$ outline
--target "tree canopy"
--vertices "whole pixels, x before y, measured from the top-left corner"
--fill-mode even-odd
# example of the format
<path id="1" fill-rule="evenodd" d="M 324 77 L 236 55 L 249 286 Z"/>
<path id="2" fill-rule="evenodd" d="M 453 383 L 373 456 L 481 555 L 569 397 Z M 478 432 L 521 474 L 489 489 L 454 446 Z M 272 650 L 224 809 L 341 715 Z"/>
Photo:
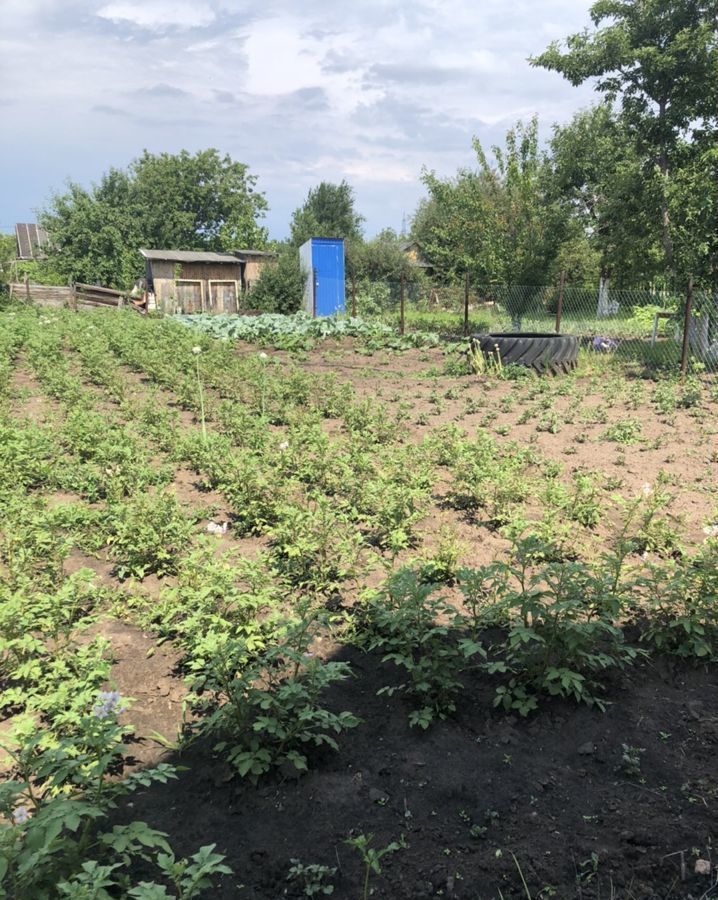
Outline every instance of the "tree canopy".
<path id="1" fill-rule="evenodd" d="M 507 133 L 504 147 L 492 147 L 493 160 L 488 157 L 477 138 L 473 144 L 477 159 L 476 169 L 461 169 L 454 178 L 438 178 L 434 172 L 424 171 L 423 180 L 430 198 L 419 210 L 413 224 L 412 233 L 429 263 L 451 280 L 469 273 L 475 281 L 521 284 L 541 284 L 557 250 L 565 225 L 561 220 L 561 207 L 548 201 L 544 182 L 545 160 L 538 146 L 538 125 L 535 119 L 528 123 L 519 123 Z"/>
<path id="2" fill-rule="evenodd" d="M 247 166 L 211 149 L 191 154 L 187 152 L 153 155 L 146 151 L 125 169 L 111 169 L 90 190 L 71 182 L 64 193 L 55 195 L 40 219 L 50 234 L 50 261 L 65 279 L 127 288 L 144 269 L 137 251 L 141 247 L 169 249 L 222 250 L 265 247 L 268 232 L 259 224 L 267 208 L 265 197 L 256 187 L 256 177 L 249 174 Z"/>
<path id="3" fill-rule="evenodd" d="M 311 188 L 304 203 L 294 211 L 290 225 L 291 243 L 298 248 L 311 237 L 330 238 L 343 238 L 349 243 L 361 240 L 364 218 L 355 209 L 354 189 L 343 179 L 338 185 L 323 181 L 315 188 Z"/>
<path id="4" fill-rule="evenodd" d="M 594 29 L 569 36 L 564 43 L 554 42 L 531 63 L 560 73 L 575 86 L 594 78 L 597 91 L 620 106 L 622 122 L 642 163 L 643 198 L 655 221 L 663 256 L 662 267 L 667 279 L 684 272 L 687 263 L 695 263 L 695 256 L 676 257 L 676 241 L 684 242 L 676 233 L 676 220 L 670 208 L 677 195 L 673 181 L 682 166 L 693 167 L 692 154 L 702 154 L 702 138 L 718 130 L 718 9 L 714 0 L 598 0 L 590 9 Z M 709 164 L 702 189 L 713 194 L 713 210 L 717 187 Z M 700 244 L 701 234 L 695 234 L 692 240 Z M 645 224 L 638 218 L 639 231 Z"/>

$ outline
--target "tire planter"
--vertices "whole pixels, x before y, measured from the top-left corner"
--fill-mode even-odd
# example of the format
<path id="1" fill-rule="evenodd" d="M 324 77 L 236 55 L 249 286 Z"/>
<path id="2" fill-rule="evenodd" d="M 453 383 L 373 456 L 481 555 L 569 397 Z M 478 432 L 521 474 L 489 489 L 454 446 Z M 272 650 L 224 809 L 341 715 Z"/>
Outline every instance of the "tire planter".
<path id="1" fill-rule="evenodd" d="M 503 366 L 518 365 L 533 369 L 537 373 L 566 374 L 577 366 L 579 343 L 578 337 L 551 333 L 501 333 L 479 334 L 471 338 L 472 349 L 481 351 L 485 359 L 496 361 L 497 352 Z"/>

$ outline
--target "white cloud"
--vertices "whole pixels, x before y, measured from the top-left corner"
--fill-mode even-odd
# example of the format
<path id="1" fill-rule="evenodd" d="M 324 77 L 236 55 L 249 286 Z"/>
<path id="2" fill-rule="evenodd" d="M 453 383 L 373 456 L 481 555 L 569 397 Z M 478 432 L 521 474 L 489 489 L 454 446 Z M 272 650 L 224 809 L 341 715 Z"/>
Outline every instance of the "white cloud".
<path id="1" fill-rule="evenodd" d="M 128 23 L 144 29 L 158 30 L 170 27 L 189 29 L 210 25 L 215 19 L 215 14 L 208 4 L 197 2 L 182 2 L 182 0 L 143 0 L 137 3 L 130 0 L 120 0 L 120 2 L 112 2 L 100 8 L 97 12 L 98 17 L 117 23 Z"/>
<path id="2" fill-rule="evenodd" d="M 2 189 L 6 218 L 24 220 L 66 176 L 85 183 L 97 178 L 111 165 L 125 165 L 145 147 L 155 152 L 215 146 L 252 166 L 271 205 L 270 225 L 277 236 L 285 235 L 290 211 L 317 180 L 347 178 L 357 185 L 357 196 L 371 232 L 387 224 L 397 227 L 422 193 L 419 177 L 422 165 L 447 174 L 474 161 L 470 138 L 475 134 L 488 146 L 517 118 L 538 113 L 546 134 L 551 121 L 563 121 L 592 98 L 590 89 L 574 89 L 557 75 L 530 68 L 525 58 L 542 50 L 549 40 L 583 28 L 591 0 L 413 0 L 362 0 L 349 6 L 330 0 L 265 0 L 261 6 L 238 0 L 7 0 L 13 14 L 5 17 L 0 42 L 0 103 L 13 103 L 13 126 L 0 143 L 0 171 L 14 172 Z"/>

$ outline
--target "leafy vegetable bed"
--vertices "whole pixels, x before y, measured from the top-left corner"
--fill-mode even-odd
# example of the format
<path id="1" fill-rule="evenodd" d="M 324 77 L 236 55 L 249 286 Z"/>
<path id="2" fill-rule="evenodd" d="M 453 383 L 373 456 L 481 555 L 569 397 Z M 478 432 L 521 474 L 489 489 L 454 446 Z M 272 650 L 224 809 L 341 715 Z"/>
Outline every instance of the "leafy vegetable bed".
<path id="1" fill-rule="evenodd" d="M 189 328 L 195 329 L 211 337 L 226 340 L 240 340 L 281 349 L 290 349 L 309 346 L 316 340 L 331 338 L 357 338 L 376 348 L 403 349 L 438 346 L 439 336 L 429 332 L 415 332 L 400 336 L 389 326 L 377 321 L 368 321 L 357 318 L 314 318 L 302 312 L 292 315 L 266 314 L 256 316 L 195 314 L 174 316 L 175 320 Z"/>

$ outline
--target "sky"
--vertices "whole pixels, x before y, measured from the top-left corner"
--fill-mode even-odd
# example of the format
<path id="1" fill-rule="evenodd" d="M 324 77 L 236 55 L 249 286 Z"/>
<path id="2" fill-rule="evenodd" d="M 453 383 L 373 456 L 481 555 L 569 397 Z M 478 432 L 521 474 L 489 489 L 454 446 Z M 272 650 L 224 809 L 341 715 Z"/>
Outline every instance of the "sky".
<path id="1" fill-rule="evenodd" d="M 265 223 L 274 239 L 286 237 L 291 213 L 319 181 L 350 181 L 369 237 L 388 225 L 399 231 L 424 193 L 420 178 L 423 166 L 445 176 L 476 162 L 471 143 L 475 135 L 486 148 L 501 141 L 511 124 L 538 114 L 544 140 L 553 122 L 564 122 L 595 99 L 589 85 L 574 89 L 558 75 L 530 67 L 526 57 L 587 26 L 590 0 L 356 0 L 352 3 L 329 0 L 267 0 L 251 4 L 242 0 L 0 0 L 0 231 L 11 231 L 17 221 L 30 221 L 68 179 L 88 186 L 111 166 L 124 167 L 145 148 L 154 153 L 214 147 L 249 166 L 270 206 Z"/>

